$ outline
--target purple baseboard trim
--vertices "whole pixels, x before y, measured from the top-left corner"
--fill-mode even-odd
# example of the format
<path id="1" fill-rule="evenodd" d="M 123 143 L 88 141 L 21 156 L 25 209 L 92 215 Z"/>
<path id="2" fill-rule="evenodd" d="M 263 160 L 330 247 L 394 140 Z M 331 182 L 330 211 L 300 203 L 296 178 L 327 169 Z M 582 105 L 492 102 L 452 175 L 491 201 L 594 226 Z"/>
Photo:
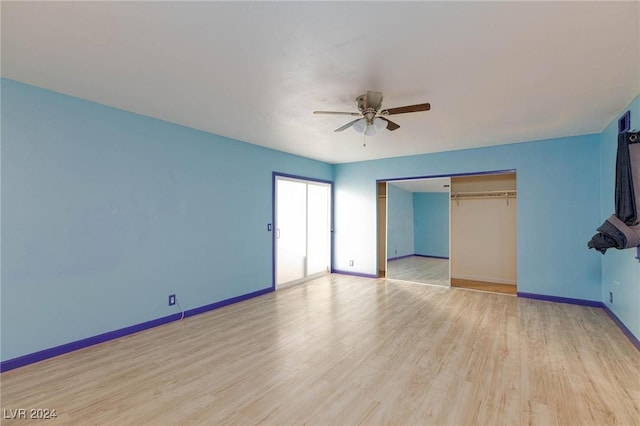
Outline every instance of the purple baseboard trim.
<path id="1" fill-rule="evenodd" d="M 362 273 L 345 271 L 334 269 L 332 269 L 332 273 L 340 274 L 345 275 L 355 276 L 367 278 L 378 278 L 378 276 L 373 274 L 366 274 Z"/>
<path id="2" fill-rule="evenodd" d="M 415 254 L 414 256 L 421 257 L 429 258 L 442 259 L 449 260 L 449 257 L 438 256 L 428 255 L 419 254 Z"/>
<path id="3" fill-rule="evenodd" d="M 174 314 L 169 316 L 164 317 L 116 330 L 68 343 L 4 361 L 0 363 L 0 372 L 4 372 L 57 356 L 70 352 L 101 343 L 165 324 L 179 319 L 181 314 Z"/>
<path id="4" fill-rule="evenodd" d="M 413 254 L 409 254 L 407 255 L 400 256 L 389 258 L 388 257 L 387 261 L 392 261 L 401 259 L 416 256 Z"/>
<path id="5" fill-rule="evenodd" d="M 603 303 L 602 306 L 605 311 L 608 315 L 617 325 L 625 335 L 631 342 L 636 348 L 636 349 L 640 351 L 640 341 L 624 324 L 610 309 L 607 305 Z"/>
<path id="6" fill-rule="evenodd" d="M 167 316 L 90 337 L 15 358 L 0 362 L 0 373 L 8 371 L 37 362 L 77 350 L 122 337 L 175 321 L 180 319 L 182 314 L 178 313 Z M 189 310 L 184 312 L 185 318 L 219 308 L 228 305 L 259 296 L 273 291 L 272 287 L 261 290 Z"/>
<path id="7" fill-rule="evenodd" d="M 185 318 L 203 313 L 209 311 L 217 309 L 228 305 L 236 303 L 256 297 L 275 291 L 272 287 L 269 287 L 264 289 L 243 295 L 238 296 L 218 302 L 200 307 L 185 311 Z"/>
<path id="8" fill-rule="evenodd" d="M 521 292 L 517 292 L 518 297 L 540 300 L 547 301 L 570 304 L 583 306 L 596 307 L 602 308 L 603 306 L 602 302 L 598 301 L 593 301 L 587 300 L 561 297 L 530 293 Z"/>
<path id="9" fill-rule="evenodd" d="M 609 308 L 606 304 L 602 302 L 577 299 L 552 296 L 518 292 L 516 296 L 520 297 L 555 302 L 585 306 L 602 308 L 621 330 L 636 348 L 640 351 L 640 341 L 624 324 Z"/>

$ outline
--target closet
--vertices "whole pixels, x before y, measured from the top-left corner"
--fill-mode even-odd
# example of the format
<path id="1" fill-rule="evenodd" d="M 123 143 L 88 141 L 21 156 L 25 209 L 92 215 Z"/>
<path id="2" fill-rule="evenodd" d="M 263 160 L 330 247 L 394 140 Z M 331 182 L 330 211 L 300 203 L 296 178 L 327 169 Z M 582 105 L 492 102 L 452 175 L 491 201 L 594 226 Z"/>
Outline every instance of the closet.
<path id="1" fill-rule="evenodd" d="M 515 172 L 497 172 L 493 174 L 462 175 L 447 177 L 418 177 L 378 182 L 378 277 L 425 284 L 458 287 L 512 294 L 517 294 L 517 228 L 517 189 Z"/>
<path id="2" fill-rule="evenodd" d="M 452 177 L 451 181 L 451 285 L 457 287 L 477 288 L 516 294 L 517 276 L 516 265 L 517 257 L 516 234 L 517 198 L 516 177 L 514 173 L 504 174 Z"/>

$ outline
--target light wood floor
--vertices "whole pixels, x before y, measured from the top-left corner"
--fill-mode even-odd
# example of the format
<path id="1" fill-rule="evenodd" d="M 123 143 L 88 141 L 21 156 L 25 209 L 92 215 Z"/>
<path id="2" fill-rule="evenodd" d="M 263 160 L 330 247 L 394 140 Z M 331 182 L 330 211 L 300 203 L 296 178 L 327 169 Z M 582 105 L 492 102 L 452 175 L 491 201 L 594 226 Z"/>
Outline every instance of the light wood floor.
<path id="1" fill-rule="evenodd" d="M 514 295 L 517 294 L 517 286 L 515 285 L 502 284 L 479 281 L 462 279 L 451 277 L 451 286 L 454 287 L 472 289 L 476 290 L 493 292 L 497 293 L 510 294 Z"/>
<path id="2" fill-rule="evenodd" d="M 386 275 L 387 279 L 392 279 L 422 283 L 436 285 L 449 286 L 449 259 L 444 259 L 430 258 L 419 256 L 412 256 L 404 258 L 388 261 Z"/>
<path id="3" fill-rule="evenodd" d="M 640 354 L 601 309 L 553 303 L 495 294 L 336 275 L 335 274 L 197 316 L 1 374 L 2 409 L 31 408 L 56 408 L 59 418 L 37 424 L 104 424 L 123 425 L 196 424 L 351 425 L 355 424 L 456 425 L 599 425 L 640 423 Z M 23 420 L 4 420 L 3 424 L 30 424 Z"/>

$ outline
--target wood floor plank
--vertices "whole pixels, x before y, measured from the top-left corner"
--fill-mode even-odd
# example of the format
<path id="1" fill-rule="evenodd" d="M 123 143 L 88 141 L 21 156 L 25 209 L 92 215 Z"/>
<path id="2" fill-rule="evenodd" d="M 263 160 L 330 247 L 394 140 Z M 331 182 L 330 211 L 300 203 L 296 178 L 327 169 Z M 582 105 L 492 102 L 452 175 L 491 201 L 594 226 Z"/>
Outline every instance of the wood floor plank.
<path id="1" fill-rule="evenodd" d="M 517 294 L 517 285 L 495 283 L 482 281 L 464 279 L 452 277 L 450 281 L 452 287 L 463 288 L 497 293 L 510 294 L 514 295 Z"/>
<path id="2" fill-rule="evenodd" d="M 640 425 L 640 354 L 602 309 L 570 305 L 450 288 L 344 276 L 334 274 L 223 308 L 10 371 L 0 375 L 1 405 L 4 410 L 20 408 L 54 408 L 59 416 L 45 424 L 104 425 L 214 424 L 407 425 L 552 425 Z M 43 423 L 40 421 L 2 419 L 2 425 Z"/>

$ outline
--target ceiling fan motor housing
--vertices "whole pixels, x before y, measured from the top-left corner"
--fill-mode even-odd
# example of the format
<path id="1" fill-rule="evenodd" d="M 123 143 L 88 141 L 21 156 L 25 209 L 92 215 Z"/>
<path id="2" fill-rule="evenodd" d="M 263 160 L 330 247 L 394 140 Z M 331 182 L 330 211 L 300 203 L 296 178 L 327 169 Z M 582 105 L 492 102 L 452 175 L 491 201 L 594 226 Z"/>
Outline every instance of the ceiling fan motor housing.
<path id="1" fill-rule="evenodd" d="M 381 108 L 383 97 L 382 93 L 378 92 L 372 92 L 370 91 L 365 94 L 360 95 L 356 99 L 356 103 L 358 110 L 364 114 L 370 109 L 376 112 Z"/>

